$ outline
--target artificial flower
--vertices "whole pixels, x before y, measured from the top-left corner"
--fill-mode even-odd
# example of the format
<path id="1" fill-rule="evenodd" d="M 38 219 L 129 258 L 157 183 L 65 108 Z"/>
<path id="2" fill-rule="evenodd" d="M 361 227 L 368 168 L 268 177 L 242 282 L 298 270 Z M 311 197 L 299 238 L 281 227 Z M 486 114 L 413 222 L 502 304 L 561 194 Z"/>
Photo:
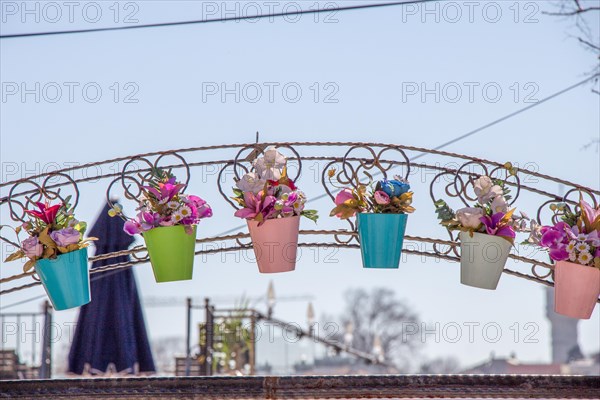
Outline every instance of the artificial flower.
<path id="1" fill-rule="evenodd" d="M 186 186 L 178 182 L 175 177 L 169 172 L 159 169 L 155 169 L 149 185 L 142 187 L 142 192 L 137 210 L 139 211 L 135 218 L 127 219 L 123 228 L 126 233 L 133 235 L 145 232 L 155 228 L 179 225 L 183 225 L 187 233 L 194 233 L 193 226 L 198 224 L 200 220 L 212 216 L 212 209 L 204 200 L 197 196 L 181 193 Z"/>
<path id="2" fill-rule="evenodd" d="M 249 172 L 242 176 L 243 177 L 236 182 L 236 187 L 245 192 L 251 192 L 255 194 L 264 189 L 266 180 L 260 178 L 258 174 L 254 172 Z"/>
<path id="3" fill-rule="evenodd" d="M 468 228 L 474 229 L 478 228 L 481 224 L 481 219 L 484 215 L 484 209 L 477 207 L 466 207 L 456 211 L 456 217 L 458 221 L 463 227 Z"/>
<path id="4" fill-rule="evenodd" d="M 374 192 L 374 198 L 377 204 L 384 205 L 386 205 L 390 203 L 390 199 L 389 195 L 385 192 L 381 190 Z"/>
<path id="5" fill-rule="evenodd" d="M 491 216 L 487 215 L 480 218 L 480 220 L 484 225 L 486 229 L 486 233 L 490 235 L 501 236 L 507 238 L 515 239 L 516 235 L 513 227 L 509 223 L 510 215 L 506 213 L 499 212 Z"/>
<path id="6" fill-rule="evenodd" d="M 39 202 L 36 203 L 40 211 L 34 210 L 25 210 L 26 213 L 30 215 L 40 219 L 46 224 L 52 224 L 55 220 L 59 209 L 64 205 L 60 204 L 51 206 L 47 203 L 46 204 Z"/>
<path id="7" fill-rule="evenodd" d="M 280 180 L 282 170 L 286 165 L 287 159 L 274 147 L 270 145 L 265 151 L 263 156 L 258 158 L 254 162 L 254 167 L 257 173 L 262 179 L 269 180 Z"/>
<path id="8" fill-rule="evenodd" d="M 43 252 L 43 245 L 39 241 L 37 237 L 30 237 L 22 241 L 21 246 L 24 252 L 25 256 L 32 258 L 36 258 L 41 256 Z"/>
<path id="9" fill-rule="evenodd" d="M 389 197 L 397 197 L 407 192 L 410 188 L 409 184 L 396 179 L 392 180 L 384 180 L 380 182 L 381 190 L 385 192 Z"/>
<path id="10" fill-rule="evenodd" d="M 50 236 L 59 247 L 66 247 L 72 244 L 77 244 L 80 240 L 80 233 L 72 227 L 68 227 L 63 229 L 57 230 L 50 233 Z"/>

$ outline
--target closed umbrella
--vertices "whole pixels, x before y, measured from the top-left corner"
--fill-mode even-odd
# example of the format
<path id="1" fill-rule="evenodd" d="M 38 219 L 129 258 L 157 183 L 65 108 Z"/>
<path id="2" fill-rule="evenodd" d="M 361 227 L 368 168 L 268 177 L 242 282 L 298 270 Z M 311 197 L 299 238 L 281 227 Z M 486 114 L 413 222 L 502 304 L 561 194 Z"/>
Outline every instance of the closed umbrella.
<path id="1" fill-rule="evenodd" d="M 81 308 L 69 355 L 69 372 L 76 374 L 131 374 L 150 373 L 156 371 L 150 347 L 134 275 L 132 269 L 123 269 L 103 272 L 92 275 L 91 286 L 92 301 Z M 123 231 L 123 221 L 119 218 L 113 218 L 108 215 L 109 206 L 106 205 L 88 235 L 99 239 L 95 242 L 96 255 L 125 250 L 133 243 L 134 239 Z M 91 269 L 128 260 L 129 255 L 94 262 Z"/>

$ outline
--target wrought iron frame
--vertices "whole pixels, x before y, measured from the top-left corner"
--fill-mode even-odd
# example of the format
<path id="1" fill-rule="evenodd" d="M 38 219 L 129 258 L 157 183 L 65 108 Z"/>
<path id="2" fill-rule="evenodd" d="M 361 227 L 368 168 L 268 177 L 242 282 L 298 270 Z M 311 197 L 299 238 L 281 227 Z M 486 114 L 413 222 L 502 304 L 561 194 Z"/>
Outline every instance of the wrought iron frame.
<path id="1" fill-rule="evenodd" d="M 227 182 L 224 178 L 226 170 L 233 169 L 234 177 L 239 179 L 241 173 L 251 170 L 253 160 L 269 146 L 273 145 L 292 155 L 291 163 L 297 162 L 298 168 L 293 177 L 300 177 L 303 162 L 314 161 L 326 163 L 321 175 L 324 192 L 333 200 L 336 185 L 332 185 L 328 172 L 331 168 L 335 168 L 334 177 L 339 185 L 355 186 L 368 183 L 377 176 L 388 177 L 395 168 L 402 169 L 400 175 L 406 178 L 410 177 L 411 169 L 422 168 L 437 174 L 430 185 L 430 196 L 435 202 L 434 187 L 447 176 L 454 179 L 444 187 L 449 197 L 458 197 L 464 204 L 473 198 L 467 191 L 474 177 L 484 172 L 493 175 L 503 170 L 505 164 L 459 154 L 410 146 L 376 143 L 338 142 L 285 142 L 281 143 L 260 143 L 208 146 L 148 153 L 80 165 L 26 178 L 0 183 L 0 188 L 9 188 L 8 195 L 0 198 L 0 207 L 9 207 L 11 218 L 20 222 L 19 215 L 14 208 L 22 211 L 27 203 L 21 199 L 41 195 L 57 198 L 64 186 L 74 186 L 76 195 L 74 205 L 78 200 L 78 185 L 87 182 L 110 179 L 107 191 L 107 202 L 112 205 L 111 192 L 119 184 L 127 199 L 134 200 L 147 180 L 152 169 L 158 166 L 165 168 L 183 168 L 186 173 L 185 185 L 189 183 L 193 168 L 212 165 L 223 165 L 217 176 L 218 191 L 235 208 L 224 188 L 233 186 L 233 182 Z M 564 196 L 527 185 L 517 178 L 508 184 L 516 188 L 513 203 L 523 190 L 543 197 L 537 215 L 539 223 L 542 218 L 542 212 L 550 203 L 563 202 L 568 207 L 577 207 L 577 201 L 571 198 L 579 191 L 586 194 L 596 206 L 600 191 L 533 171 L 527 171 L 527 174 L 545 181 L 559 183 L 569 188 Z M 329 237 L 330 241 L 300 240 L 299 247 L 326 247 L 359 248 L 355 225 L 350 221 L 349 229 L 327 230 L 304 230 L 300 232 L 301 238 L 322 236 Z M 433 245 L 433 252 L 405 248 L 403 253 L 455 261 L 459 261 L 456 238 L 451 235 L 449 239 L 409 236 L 405 239 Z M 506 268 L 505 273 L 552 287 L 551 275 L 553 266 L 548 262 L 511 253 L 510 258 L 532 264 L 531 275 Z M 200 249 L 196 251 L 197 255 L 249 249 L 250 245 L 247 232 L 197 239 L 197 244 L 219 242 L 228 244 L 215 249 Z M 90 261 L 112 258 L 123 255 L 130 255 L 134 258 L 128 262 L 114 263 L 92 270 L 92 274 L 123 268 L 147 262 L 148 258 L 144 246 L 138 246 L 128 250 L 91 257 Z M 122 170 L 112 173 L 101 173 L 76 179 L 70 175 L 82 169 L 124 162 Z M 314 149 L 319 147 L 334 148 L 336 155 L 302 156 L 299 148 Z M 445 165 L 430 165 L 414 162 L 418 158 L 428 154 L 437 155 L 449 162 Z M 37 285 L 38 281 L 0 290 L 0 296 Z M 0 283 L 15 281 L 33 275 L 29 273 L 20 273 L 0 279 Z M 215 151 L 232 151 L 233 158 L 210 157 L 209 153 Z M 202 161 L 190 162 L 183 155 L 200 154 L 204 157 Z M 25 183 L 33 184 L 33 189 L 15 190 Z M 0 240 L 10 243 L 14 243 L 0 231 Z M 547 268 L 547 272 L 541 274 L 535 270 L 539 267 Z M 175 162 L 170 164 L 165 161 L 170 157 L 176 157 Z M 66 182 L 53 182 L 55 178 L 66 179 Z M 143 164 L 141 168 L 131 168 L 139 162 Z M 474 171 L 475 166 L 480 169 L 479 173 Z M 559 218 L 555 212 L 553 219 Z"/>

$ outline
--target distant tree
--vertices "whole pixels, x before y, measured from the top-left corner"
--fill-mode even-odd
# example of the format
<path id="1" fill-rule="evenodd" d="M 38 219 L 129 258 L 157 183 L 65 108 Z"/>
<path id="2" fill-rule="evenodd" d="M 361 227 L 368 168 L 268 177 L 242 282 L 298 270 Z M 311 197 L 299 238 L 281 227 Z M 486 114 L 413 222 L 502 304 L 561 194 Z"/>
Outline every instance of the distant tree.
<path id="1" fill-rule="evenodd" d="M 460 364 L 457 358 L 450 356 L 452 357 L 440 357 L 425 361 L 420 365 L 419 372 L 423 374 L 452 374 L 459 373 L 461 369 Z"/>
<path id="2" fill-rule="evenodd" d="M 552 16 L 562 17 L 568 19 L 573 20 L 576 28 L 578 32 L 576 36 L 577 40 L 585 49 L 594 54 L 596 59 L 595 66 L 590 73 L 591 76 L 600 76 L 600 44 L 600 40 L 598 36 L 598 32 L 594 32 L 588 23 L 588 18 L 597 22 L 600 17 L 600 3 L 596 0 L 589 1 L 579 0 L 562 0 L 557 2 L 553 2 L 555 11 L 545 11 L 544 14 Z M 598 90 L 592 89 L 596 94 L 600 94 Z"/>
<path id="3" fill-rule="evenodd" d="M 417 326 L 417 313 L 409 308 L 404 302 L 397 298 L 393 290 L 386 288 L 375 288 L 368 292 L 361 288 L 348 290 L 345 294 L 346 308 L 340 319 L 342 324 L 339 334 L 339 340 L 346 342 L 356 349 L 373 354 L 379 353 L 386 361 L 394 363 L 401 370 L 406 371 L 409 367 L 417 349 L 421 343 L 418 335 L 410 334 Z"/>

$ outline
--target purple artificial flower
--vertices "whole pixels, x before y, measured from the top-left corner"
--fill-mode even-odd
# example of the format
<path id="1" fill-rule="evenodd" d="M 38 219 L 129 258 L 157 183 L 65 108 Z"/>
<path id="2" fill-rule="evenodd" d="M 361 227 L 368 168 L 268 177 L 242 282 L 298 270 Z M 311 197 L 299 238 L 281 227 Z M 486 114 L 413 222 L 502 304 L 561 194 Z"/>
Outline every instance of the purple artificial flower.
<path id="1" fill-rule="evenodd" d="M 552 259 L 556 261 L 562 261 L 568 259 L 569 255 L 569 253 L 566 248 L 566 245 L 562 244 L 558 244 L 550 248 L 549 254 L 551 258 Z"/>
<path id="2" fill-rule="evenodd" d="M 560 261 L 568 259 L 569 253 L 567 249 L 567 245 L 570 240 L 573 239 L 572 235 L 579 235 L 579 231 L 571 229 L 569 225 L 561 221 L 552 226 L 543 226 L 540 231 L 541 235 L 540 241 L 540 245 L 549 249 L 549 254 L 552 259 L 556 261 Z"/>
<path id="3" fill-rule="evenodd" d="M 141 226 L 138 221 L 134 220 L 129 220 L 125 222 L 124 227 L 124 231 L 128 234 L 132 236 L 136 234 L 138 234 L 142 232 Z"/>
<path id="4" fill-rule="evenodd" d="M 509 225 L 499 225 L 503 218 L 506 214 L 501 212 L 493 214 L 490 218 L 490 216 L 485 216 L 480 218 L 480 220 L 484 225 L 486 229 L 487 234 L 492 235 L 512 238 L 516 237 L 513 227 Z"/>
<path id="5" fill-rule="evenodd" d="M 37 237 L 30 237 L 22 242 L 21 247 L 27 257 L 32 258 L 40 257 L 43 252 L 43 245 L 39 241 Z"/>
<path id="6" fill-rule="evenodd" d="M 197 223 L 200 219 L 212 217 L 213 213 L 211 208 L 206 201 L 199 197 L 194 195 L 187 196 L 188 201 L 188 205 L 192 212 L 192 217 L 194 220 L 193 224 Z"/>
<path id="7" fill-rule="evenodd" d="M 51 232 L 50 236 L 55 243 L 60 247 L 67 247 L 68 245 L 75 244 L 79 243 L 81 237 L 80 232 L 71 227 L 66 228 Z"/>
<path id="8" fill-rule="evenodd" d="M 159 203 L 163 204 L 171 200 L 175 196 L 179 193 L 179 192 L 185 185 L 181 184 L 177 184 L 174 177 L 165 182 L 166 183 L 160 182 L 158 184 L 158 189 L 151 186 L 143 186 L 143 188 L 154 195 L 159 201 Z"/>

